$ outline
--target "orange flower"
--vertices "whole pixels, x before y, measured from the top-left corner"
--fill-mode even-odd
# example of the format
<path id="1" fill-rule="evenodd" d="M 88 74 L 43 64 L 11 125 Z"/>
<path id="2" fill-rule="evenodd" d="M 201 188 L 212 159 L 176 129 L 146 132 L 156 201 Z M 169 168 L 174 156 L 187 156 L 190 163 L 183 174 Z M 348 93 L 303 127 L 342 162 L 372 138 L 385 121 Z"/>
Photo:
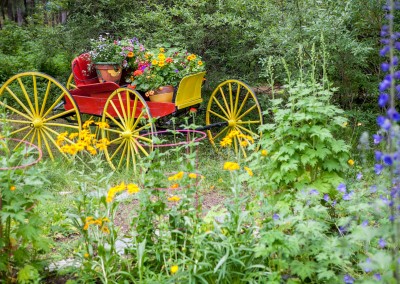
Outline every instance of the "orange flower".
<path id="1" fill-rule="evenodd" d="M 175 196 L 170 197 L 169 196 L 168 201 L 174 202 L 178 202 L 180 199 L 180 197 L 175 195 Z"/>
<path id="2" fill-rule="evenodd" d="M 173 183 L 175 184 L 172 184 L 170 188 L 175 189 L 179 187 L 179 184 L 177 183 Z"/>
<path id="3" fill-rule="evenodd" d="M 134 77 L 135 76 L 139 76 L 143 74 L 143 71 L 139 69 L 133 72 Z"/>
<path id="4" fill-rule="evenodd" d="M 165 62 L 169 63 L 173 63 L 173 59 L 171 57 L 167 57 L 169 58 L 166 58 Z"/>
<path id="5" fill-rule="evenodd" d="M 13 185 L 13 186 L 10 187 L 10 190 L 13 191 L 17 188 Z"/>
<path id="6" fill-rule="evenodd" d="M 134 53 L 132 52 L 128 52 L 127 56 L 128 58 L 132 58 L 134 55 Z"/>

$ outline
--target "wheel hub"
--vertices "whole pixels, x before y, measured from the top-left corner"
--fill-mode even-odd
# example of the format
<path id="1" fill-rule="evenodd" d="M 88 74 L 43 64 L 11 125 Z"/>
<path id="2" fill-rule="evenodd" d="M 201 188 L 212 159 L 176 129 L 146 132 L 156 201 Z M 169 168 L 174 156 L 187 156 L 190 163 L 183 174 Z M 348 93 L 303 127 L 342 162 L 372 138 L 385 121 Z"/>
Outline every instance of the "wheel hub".
<path id="1" fill-rule="evenodd" d="M 41 128 L 43 126 L 43 122 L 42 118 L 38 117 L 37 117 L 33 119 L 31 125 L 31 127 L 36 128 Z"/>
<path id="2" fill-rule="evenodd" d="M 129 130 L 128 130 L 126 131 L 125 131 L 120 134 L 121 136 L 121 138 L 127 139 L 131 138 L 133 133 Z"/>
<path id="3" fill-rule="evenodd" d="M 235 127 L 236 125 L 236 120 L 231 119 L 228 121 L 228 125 L 231 127 Z"/>

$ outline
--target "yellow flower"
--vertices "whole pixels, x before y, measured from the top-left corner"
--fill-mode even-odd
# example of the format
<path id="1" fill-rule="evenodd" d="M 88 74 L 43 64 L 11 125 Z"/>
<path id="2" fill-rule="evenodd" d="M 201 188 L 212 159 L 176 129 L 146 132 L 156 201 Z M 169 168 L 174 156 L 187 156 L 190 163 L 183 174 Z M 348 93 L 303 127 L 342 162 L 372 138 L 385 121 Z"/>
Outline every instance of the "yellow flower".
<path id="1" fill-rule="evenodd" d="M 244 168 L 250 176 L 253 176 L 253 173 L 251 169 L 247 167 L 244 167 Z"/>
<path id="2" fill-rule="evenodd" d="M 165 51 L 165 49 L 163 48 L 159 48 L 159 51 L 162 53 L 166 52 Z"/>
<path id="3" fill-rule="evenodd" d="M 61 146 L 63 142 L 65 139 L 65 138 L 68 134 L 68 132 L 62 132 L 64 133 L 60 133 L 57 137 L 56 145 L 57 144 L 59 146 Z"/>
<path id="4" fill-rule="evenodd" d="M 179 200 L 182 199 L 178 196 L 174 195 L 174 196 L 168 198 L 168 201 L 175 202 L 181 201 Z"/>
<path id="5" fill-rule="evenodd" d="M 92 155 L 96 155 L 97 152 L 95 148 L 89 145 L 89 146 L 86 147 L 87 151 Z"/>
<path id="6" fill-rule="evenodd" d="M 15 187 L 14 185 L 10 187 L 10 190 L 13 191 L 16 189 L 16 185 Z"/>
<path id="7" fill-rule="evenodd" d="M 189 178 L 196 179 L 197 178 L 197 174 L 193 173 L 189 173 L 188 177 L 189 175 Z"/>
<path id="8" fill-rule="evenodd" d="M 341 125 L 344 127 L 347 127 L 348 123 L 349 122 L 345 122 Z"/>
<path id="9" fill-rule="evenodd" d="M 158 65 L 158 61 L 155 59 L 153 59 L 151 63 L 153 64 L 151 65 Z"/>
<path id="10" fill-rule="evenodd" d="M 220 142 L 220 146 L 222 147 L 226 147 L 231 145 L 232 143 L 232 139 L 229 137 L 227 136 L 223 138 Z"/>
<path id="11" fill-rule="evenodd" d="M 349 165 L 352 166 L 353 166 L 355 162 L 353 161 L 355 160 L 349 159 L 348 162 Z"/>
<path id="12" fill-rule="evenodd" d="M 201 66 L 203 65 L 203 62 L 202 61 L 198 61 L 198 65 Z"/>
<path id="13" fill-rule="evenodd" d="M 223 167 L 224 170 L 234 171 L 235 170 L 239 170 L 240 168 L 239 164 L 234 162 L 225 162 L 224 166 Z"/>
<path id="14" fill-rule="evenodd" d="M 357 123 L 357 126 L 362 126 L 362 123 L 358 122 L 360 123 Z"/>
<path id="15" fill-rule="evenodd" d="M 127 191 L 129 194 L 138 193 L 140 190 L 138 186 L 135 184 L 131 183 L 127 185 Z"/>
<path id="16" fill-rule="evenodd" d="M 266 156 L 268 155 L 268 151 L 264 149 L 261 151 L 261 155 L 265 157 Z"/>
<path id="17" fill-rule="evenodd" d="M 70 140 L 74 139 L 79 136 L 79 133 L 72 133 L 69 135 L 69 139 L 72 139 Z"/>
<path id="18" fill-rule="evenodd" d="M 89 120 L 85 121 L 85 122 L 82 127 L 85 129 L 87 129 L 90 125 L 94 123 L 94 121 L 92 120 Z"/>
<path id="19" fill-rule="evenodd" d="M 177 265 L 173 265 L 170 269 L 171 274 L 176 274 L 178 272 L 179 268 Z"/>
<path id="20" fill-rule="evenodd" d="M 84 258 L 89 258 L 90 255 L 87 253 L 85 253 L 84 256 Z"/>
<path id="21" fill-rule="evenodd" d="M 249 145 L 248 141 L 246 140 L 242 140 L 240 143 L 241 146 L 246 147 Z"/>
<path id="22" fill-rule="evenodd" d="M 103 226 L 102 228 L 101 226 L 101 231 L 106 234 L 109 234 L 110 232 L 109 228 L 107 226 Z"/>
<path id="23" fill-rule="evenodd" d="M 165 59 L 165 55 L 163 53 L 159 53 L 158 56 L 157 56 L 160 61 L 164 61 Z"/>
<path id="24" fill-rule="evenodd" d="M 165 61 L 164 60 L 160 60 L 158 64 L 160 67 L 166 66 L 165 65 Z"/>
<path id="25" fill-rule="evenodd" d="M 177 180 L 179 180 L 183 178 L 184 174 L 184 173 L 185 172 L 181 171 L 176 174 L 172 176 L 168 177 L 168 180 L 172 181 Z"/>
<path id="26" fill-rule="evenodd" d="M 109 124 L 106 122 L 97 122 L 95 123 L 100 129 L 109 128 Z"/>

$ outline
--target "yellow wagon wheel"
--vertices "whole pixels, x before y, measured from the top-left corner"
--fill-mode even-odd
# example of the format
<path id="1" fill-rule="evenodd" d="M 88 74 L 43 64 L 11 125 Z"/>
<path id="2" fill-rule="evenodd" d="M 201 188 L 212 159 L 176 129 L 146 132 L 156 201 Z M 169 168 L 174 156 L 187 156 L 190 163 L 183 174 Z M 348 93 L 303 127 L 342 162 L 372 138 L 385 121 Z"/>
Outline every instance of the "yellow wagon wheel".
<path id="1" fill-rule="evenodd" d="M 77 88 L 75 83 L 73 73 L 71 73 L 67 81 L 66 88 L 69 90 L 75 89 Z"/>
<path id="2" fill-rule="evenodd" d="M 62 152 L 60 146 L 63 142 L 69 144 L 74 142 L 68 139 L 68 134 L 79 132 L 81 128 L 81 122 L 79 110 L 73 98 L 66 88 L 60 84 L 57 80 L 45 74 L 38 72 L 24 72 L 16 75 L 12 77 L 3 84 L 0 89 L 0 106 L 4 108 L 7 114 L 5 120 L 6 124 L 11 128 L 10 136 L 28 141 L 38 146 L 53 159 L 53 152 L 58 151 Z M 70 116 L 76 116 L 76 124 L 68 124 L 62 119 Z M 64 107 L 65 100 L 69 102 L 69 107 L 67 111 Z"/>
<path id="3" fill-rule="evenodd" d="M 214 125 L 211 129 L 207 130 L 207 134 L 211 143 L 217 150 L 222 147 L 231 147 L 236 154 L 247 158 L 248 146 L 254 143 L 260 137 L 261 133 L 259 133 L 258 128 L 263 122 L 262 111 L 256 96 L 250 87 L 246 84 L 238 80 L 228 80 L 221 83 L 213 92 L 208 103 L 206 113 L 206 126 Z"/>
<path id="4" fill-rule="evenodd" d="M 132 168 L 136 172 L 137 168 L 136 164 L 143 156 L 148 156 L 153 149 L 153 135 L 155 128 L 148 105 L 138 92 L 127 88 L 119 88 L 112 93 L 107 100 L 103 110 L 102 121 L 107 127 L 102 129 L 102 138 L 109 140 L 109 144 L 105 151 L 105 156 L 113 170 L 125 168 L 128 170 Z"/>

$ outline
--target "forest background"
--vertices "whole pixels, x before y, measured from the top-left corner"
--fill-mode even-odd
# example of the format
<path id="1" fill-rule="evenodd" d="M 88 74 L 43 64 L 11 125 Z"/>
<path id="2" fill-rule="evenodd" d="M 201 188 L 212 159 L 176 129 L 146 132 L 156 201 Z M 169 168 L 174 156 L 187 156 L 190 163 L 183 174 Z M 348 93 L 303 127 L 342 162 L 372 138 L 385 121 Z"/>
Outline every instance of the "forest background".
<path id="1" fill-rule="evenodd" d="M 37 70 L 53 76 L 64 82 L 70 73 L 70 63 L 73 58 L 89 48 L 91 38 L 97 38 L 99 34 L 109 33 L 116 36 L 136 37 L 147 46 L 167 45 L 180 46 L 202 56 L 208 67 L 207 84 L 211 85 L 229 78 L 241 79 L 253 86 L 282 85 L 290 70 L 299 70 L 300 63 L 304 69 L 312 60 L 312 46 L 315 46 L 316 54 L 321 63 L 316 71 L 322 74 L 323 59 L 326 64 L 328 78 L 338 90 L 333 99 L 343 108 L 351 112 L 361 109 L 370 112 L 375 105 L 380 74 L 380 59 L 377 51 L 380 46 L 380 28 L 384 22 L 384 15 L 381 11 L 384 0 L 355 0 L 349 1 L 323 0 L 168 0 L 8 0 L 1 0 L 0 19 L 0 85 L 17 72 Z M 299 47 L 303 49 L 304 55 L 299 64 Z"/>

